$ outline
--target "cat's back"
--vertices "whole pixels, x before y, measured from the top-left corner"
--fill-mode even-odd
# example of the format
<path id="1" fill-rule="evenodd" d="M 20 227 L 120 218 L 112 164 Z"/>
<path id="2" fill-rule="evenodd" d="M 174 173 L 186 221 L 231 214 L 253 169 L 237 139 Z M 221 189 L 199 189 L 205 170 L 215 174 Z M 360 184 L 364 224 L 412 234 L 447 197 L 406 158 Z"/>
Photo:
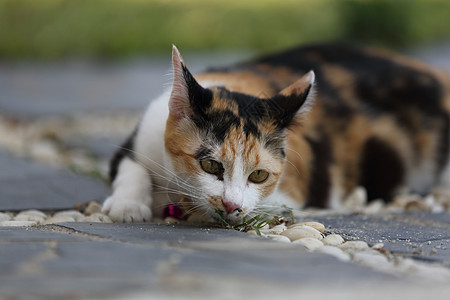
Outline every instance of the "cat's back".
<path id="1" fill-rule="evenodd" d="M 313 205 L 328 206 L 338 187 L 340 198 L 360 184 L 367 188 L 370 198 L 389 198 L 398 187 L 403 185 L 419 193 L 424 193 L 441 178 L 448 163 L 449 145 L 450 80 L 448 75 L 410 58 L 384 50 L 339 44 L 322 44 L 291 49 L 228 68 L 212 70 L 201 76 L 222 82 L 230 89 L 259 96 L 271 96 L 286 87 L 312 69 L 316 74 L 316 104 L 306 120 L 290 134 L 290 145 L 295 151 L 288 152 L 288 158 L 295 166 L 287 169 L 291 179 L 281 184 L 291 189 L 300 182 L 305 182 L 296 195 Z M 299 179 L 299 168 L 305 175 Z M 295 152 L 304 154 L 300 160 Z"/>

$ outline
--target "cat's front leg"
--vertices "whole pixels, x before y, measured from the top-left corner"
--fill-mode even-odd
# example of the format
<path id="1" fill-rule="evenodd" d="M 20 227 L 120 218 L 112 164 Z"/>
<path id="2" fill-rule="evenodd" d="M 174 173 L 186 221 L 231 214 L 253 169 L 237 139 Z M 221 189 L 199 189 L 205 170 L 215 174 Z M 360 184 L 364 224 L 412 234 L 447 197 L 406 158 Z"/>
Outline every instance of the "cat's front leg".
<path id="1" fill-rule="evenodd" d="M 113 194 L 105 200 L 102 208 L 102 212 L 108 215 L 114 222 L 137 223 L 150 221 L 152 214 L 150 208 L 152 203 L 151 192 L 151 179 L 145 168 L 135 161 L 128 157 L 124 157 L 120 163 L 117 175 L 113 183 Z"/>

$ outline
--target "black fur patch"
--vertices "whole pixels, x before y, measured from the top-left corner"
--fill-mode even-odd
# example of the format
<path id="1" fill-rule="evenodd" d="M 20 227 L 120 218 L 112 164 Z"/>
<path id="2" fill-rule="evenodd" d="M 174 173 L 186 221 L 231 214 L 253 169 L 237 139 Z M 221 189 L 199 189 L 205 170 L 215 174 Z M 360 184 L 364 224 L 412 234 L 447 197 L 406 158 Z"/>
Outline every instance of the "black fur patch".
<path id="1" fill-rule="evenodd" d="M 119 166 L 121 162 L 125 157 L 130 157 L 128 158 L 134 159 L 134 155 L 133 153 L 135 136 L 136 138 L 137 129 L 135 129 L 132 133 L 121 146 L 116 152 L 110 162 L 110 167 L 109 174 L 110 180 L 112 183 L 115 179 L 117 175 Z"/>
<path id="2" fill-rule="evenodd" d="M 313 158 L 311 164 L 311 175 L 308 190 L 308 196 L 306 206 L 310 206 L 322 208 L 326 208 L 328 204 L 329 195 L 331 188 L 331 176 L 329 168 L 333 160 L 332 150 L 330 140 L 324 135 L 318 140 L 314 140 L 310 138 L 305 138 L 310 145 L 313 154 Z"/>
<path id="3" fill-rule="evenodd" d="M 274 132 L 265 137 L 265 141 L 264 146 L 271 154 L 280 159 L 284 159 L 286 157 L 285 150 L 285 146 L 286 136 L 284 132 L 280 130 L 278 130 Z"/>
<path id="4" fill-rule="evenodd" d="M 398 186 L 403 183 L 405 172 L 403 163 L 398 153 L 389 145 L 378 138 L 372 137 L 365 143 L 360 163 L 360 168 L 361 172 L 360 177 L 360 184 L 366 188 L 368 195 L 368 199 L 371 200 L 382 198 L 387 202 L 392 201 L 393 193 Z"/>
<path id="5" fill-rule="evenodd" d="M 450 158 L 449 156 L 450 148 L 450 138 L 449 140 L 450 132 L 450 116 L 446 116 L 444 120 L 444 125 L 443 123 L 442 128 L 440 131 L 439 143 L 440 147 L 438 147 L 437 152 L 437 158 L 438 174 L 436 175 L 440 174 L 448 163 Z"/>

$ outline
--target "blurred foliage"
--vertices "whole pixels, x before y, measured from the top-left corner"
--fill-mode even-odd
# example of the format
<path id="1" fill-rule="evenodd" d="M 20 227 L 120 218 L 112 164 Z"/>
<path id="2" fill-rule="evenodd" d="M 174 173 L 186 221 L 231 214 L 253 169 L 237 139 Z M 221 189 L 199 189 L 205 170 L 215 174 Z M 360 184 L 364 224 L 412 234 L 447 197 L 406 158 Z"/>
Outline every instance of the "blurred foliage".
<path id="1" fill-rule="evenodd" d="M 35 59 L 54 59 L 70 57 L 114 58 L 168 51 L 173 42 L 183 50 L 245 49 L 261 51 L 269 51 L 307 42 L 330 40 L 351 41 L 395 47 L 402 47 L 450 39 L 450 0 L 310 0 L 230 0 L 226 1 L 204 0 L 195 1 L 179 0 L 0 0 L 0 59 L 30 58 Z"/>

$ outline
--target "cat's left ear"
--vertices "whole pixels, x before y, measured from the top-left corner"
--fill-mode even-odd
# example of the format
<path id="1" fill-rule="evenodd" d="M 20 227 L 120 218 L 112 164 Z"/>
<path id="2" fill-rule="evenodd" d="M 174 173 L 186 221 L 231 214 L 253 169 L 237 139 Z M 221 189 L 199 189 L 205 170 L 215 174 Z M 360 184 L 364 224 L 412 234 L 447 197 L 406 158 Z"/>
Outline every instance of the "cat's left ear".
<path id="1" fill-rule="evenodd" d="M 202 88 L 195 79 L 186 66 L 177 48 L 173 44 L 172 53 L 173 75 L 173 83 L 172 90 L 169 102 L 169 113 L 177 120 L 181 119 L 187 116 L 192 116 L 202 111 L 202 108 L 208 104 L 202 102 L 208 102 L 207 90 Z"/>
<path id="2" fill-rule="evenodd" d="M 283 127 L 288 127 L 292 122 L 295 119 L 304 117 L 311 109 L 314 103 L 314 93 L 315 73 L 310 71 L 301 78 L 286 88 L 281 91 L 276 95 L 273 98 L 276 102 L 277 107 L 280 111 L 279 119 Z"/>

